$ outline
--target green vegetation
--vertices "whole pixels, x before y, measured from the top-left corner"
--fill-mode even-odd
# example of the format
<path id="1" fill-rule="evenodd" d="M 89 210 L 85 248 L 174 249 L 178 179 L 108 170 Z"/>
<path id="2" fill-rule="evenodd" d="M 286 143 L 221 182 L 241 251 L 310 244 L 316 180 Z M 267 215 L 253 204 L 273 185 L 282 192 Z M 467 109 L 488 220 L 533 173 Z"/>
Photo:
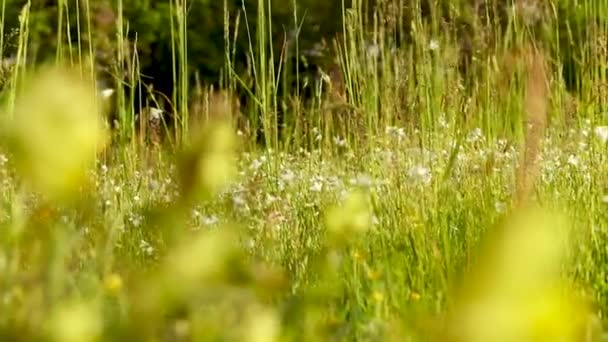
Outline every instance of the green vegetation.
<path id="1" fill-rule="evenodd" d="M 18 341 L 197 341 L 220 340 L 271 341 L 327 340 L 418 341 L 606 341 L 608 241 L 608 1 L 488 1 L 476 8 L 466 1 L 435 2 L 386 0 L 371 4 L 357 0 L 323 12 L 340 14 L 338 35 L 323 36 L 330 47 L 329 62 L 321 62 L 318 80 L 294 71 L 306 60 L 287 57 L 309 48 L 296 39 L 287 51 L 276 42 L 282 26 L 314 32 L 301 7 L 262 0 L 250 1 L 240 12 L 238 1 L 118 1 L 110 12 L 94 1 L 21 2 L 2 0 L 2 57 L 1 90 L 0 143 L 0 340 Z M 145 72 L 156 66 L 170 75 L 171 92 L 145 94 Z M 110 51 L 106 61 L 116 90 L 112 97 L 102 96 L 96 81 L 99 50 Z M 204 32 L 222 38 L 220 52 L 197 53 L 218 42 L 196 38 L 197 25 L 210 25 Z M 171 62 L 159 66 L 149 53 L 165 43 Z M 164 103 L 172 116 L 166 121 L 153 110 Z M 249 57 L 249 73 L 245 69 L 239 56 Z M 239 94 L 248 98 L 244 107 L 236 98 Z M 196 72 L 203 65 L 210 69 L 204 75 Z"/>

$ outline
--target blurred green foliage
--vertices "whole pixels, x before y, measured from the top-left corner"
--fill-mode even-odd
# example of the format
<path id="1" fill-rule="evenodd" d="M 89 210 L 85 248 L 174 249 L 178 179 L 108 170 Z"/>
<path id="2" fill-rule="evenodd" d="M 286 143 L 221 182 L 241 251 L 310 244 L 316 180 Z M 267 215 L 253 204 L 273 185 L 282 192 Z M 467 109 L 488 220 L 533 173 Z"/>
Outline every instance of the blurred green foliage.
<path id="1" fill-rule="evenodd" d="M 224 65 L 225 45 L 224 19 L 227 14 L 230 24 L 230 40 L 234 38 L 237 20 L 239 16 L 237 38 L 232 47 L 236 53 L 236 70 L 243 72 L 246 68 L 250 42 L 248 32 L 251 36 L 251 43 L 255 46 L 255 37 L 257 25 L 257 0 L 238 0 L 216 1 L 198 0 L 187 2 L 188 10 L 188 57 L 191 69 L 199 72 L 202 79 L 213 82 L 217 80 Z M 132 42 L 136 41 L 141 68 L 145 71 L 154 68 L 154 74 L 171 75 L 173 63 L 171 46 L 172 38 L 171 21 L 173 1 L 163 0 L 135 0 L 122 2 L 124 33 Z M 302 50 L 310 49 L 324 37 L 335 35 L 342 28 L 341 1 L 298 0 L 297 16 L 298 23 L 295 22 L 293 5 L 292 1 L 272 1 L 271 8 L 272 37 L 276 60 L 280 55 L 280 50 L 288 37 L 292 37 L 299 25 L 299 45 Z M 57 1 L 42 0 L 32 3 L 30 21 L 30 40 L 37 60 L 54 56 L 57 45 L 58 11 Z M 19 13 L 26 0 L 6 0 L 5 31 L 19 27 Z M 66 0 L 67 8 L 63 15 L 69 19 L 72 40 L 78 37 L 76 9 L 80 8 L 84 12 L 83 2 L 78 0 Z M 91 13 L 94 17 L 98 9 L 110 4 L 117 13 L 116 5 L 104 0 L 90 1 Z M 86 27 L 86 15 L 80 14 L 81 27 Z M 12 52 L 9 48 L 4 54 L 6 56 Z M 225 4 L 229 12 L 225 13 Z M 88 37 L 81 37 L 84 41 Z"/>
<path id="2" fill-rule="evenodd" d="M 257 56 L 256 33 L 258 0 L 195 0 L 186 2 L 188 7 L 187 28 L 188 41 L 187 52 L 191 77 L 196 72 L 204 83 L 218 83 L 225 65 L 226 49 L 224 19 L 228 18 L 235 72 L 242 77 L 253 77 L 251 53 Z M 397 44 L 412 41 L 412 22 L 419 20 L 435 23 L 435 30 L 447 28 L 457 34 L 464 55 L 481 50 L 476 44 L 485 37 L 494 35 L 493 30 L 502 30 L 504 34 L 509 23 L 510 1 L 498 0 L 482 3 L 468 0 L 431 2 L 426 0 L 412 1 L 371 0 L 355 2 L 367 8 L 369 30 L 373 31 L 382 26 L 390 26 L 385 39 L 396 40 Z M 141 75 L 154 77 L 157 89 L 166 92 L 172 89 L 174 67 L 171 28 L 174 1 L 164 0 L 122 0 L 123 34 L 136 44 Z M 270 1 L 272 32 L 272 46 L 276 63 L 282 58 L 281 49 L 290 42 L 288 53 L 295 54 L 294 33 L 298 31 L 298 45 L 300 53 L 315 50 L 323 39 L 330 41 L 343 30 L 342 1 L 297 0 L 293 1 Z M 596 13 L 580 12 L 582 7 L 571 1 L 552 1 L 541 10 L 532 9 L 550 20 L 540 20 L 542 28 L 533 28 L 535 34 L 564 64 L 564 75 L 571 90 L 577 82 L 578 70 L 584 67 L 583 56 L 587 53 L 589 32 L 605 14 L 598 5 Z M 54 57 L 56 52 L 60 12 L 58 3 L 63 4 L 63 30 L 67 32 L 65 22 L 70 22 L 70 37 L 72 41 L 79 39 L 86 41 L 87 37 L 78 27 L 86 27 L 85 2 L 78 0 L 38 0 L 31 3 L 29 40 L 31 45 L 28 56 L 37 60 Z M 19 26 L 19 13 L 26 0 L 5 0 L 5 36 Z M 88 2 L 92 19 L 103 5 L 111 6 L 117 12 L 116 1 L 98 0 Z M 15 48 L 10 46 L 10 39 L 5 38 L 5 57 Z M 312 65 L 326 63 L 324 55 L 320 60 L 311 61 Z M 354 2 L 347 0 L 345 4 L 348 8 Z M 109 37 L 116 40 L 115 31 Z M 294 1 L 298 7 L 294 15 Z M 375 16 L 373 8 L 379 9 Z M 67 39 L 67 33 L 61 37 Z M 462 57 L 470 60 L 471 56 Z"/>

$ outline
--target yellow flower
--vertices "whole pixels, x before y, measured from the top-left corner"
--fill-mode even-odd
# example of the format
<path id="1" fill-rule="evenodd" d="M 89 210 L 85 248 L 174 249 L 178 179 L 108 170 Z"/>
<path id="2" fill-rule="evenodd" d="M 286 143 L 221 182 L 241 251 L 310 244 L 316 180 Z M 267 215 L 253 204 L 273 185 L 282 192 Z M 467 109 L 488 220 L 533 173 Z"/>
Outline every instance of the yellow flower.
<path id="1" fill-rule="evenodd" d="M 369 270 L 368 269 L 367 274 L 368 279 L 373 280 L 371 281 L 380 279 L 381 273 L 379 271 Z"/>
<path id="2" fill-rule="evenodd" d="M 105 145 L 107 138 L 99 108 L 96 103 L 95 93 L 93 83 L 81 77 L 75 70 L 56 67 L 47 67 L 37 72 L 25 81 L 16 101 L 14 111 L 7 114 L 5 137 L 15 157 L 15 165 L 18 171 L 33 188 L 54 200 L 66 200 L 73 197 L 85 180 L 86 170 L 96 159 L 98 151 Z"/>
<path id="3" fill-rule="evenodd" d="M 361 191 L 353 191 L 346 199 L 342 205 L 330 209 L 326 216 L 326 222 L 329 232 L 334 239 L 341 240 L 347 240 L 353 237 L 368 231 L 371 225 L 371 212 L 365 197 Z"/>
<path id="4" fill-rule="evenodd" d="M 212 196 L 229 184 L 233 180 L 237 173 L 235 161 L 236 143 L 236 139 L 233 133 L 231 124 L 226 121 L 218 121 L 208 125 L 201 131 L 195 134 L 189 147 L 182 156 L 180 166 L 180 184 L 184 195 L 187 199 L 196 198 L 201 194 L 204 196 Z"/>
<path id="5" fill-rule="evenodd" d="M 373 300 L 378 303 L 384 302 L 385 296 L 382 292 L 376 291 L 374 291 L 372 295 Z"/>
<path id="6" fill-rule="evenodd" d="M 92 307 L 84 303 L 74 303 L 70 304 L 63 304 L 51 317 L 49 324 L 50 333 L 53 341 L 70 342 L 94 341 L 99 339 L 101 335 L 103 327 L 100 313 Z"/>
<path id="7" fill-rule="evenodd" d="M 113 273 L 105 277 L 104 282 L 104 286 L 107 291 L 112 294 L 114 294 L 118 293 L 122 290 L 123 284 L 122 278 L 117 274 Z"/>

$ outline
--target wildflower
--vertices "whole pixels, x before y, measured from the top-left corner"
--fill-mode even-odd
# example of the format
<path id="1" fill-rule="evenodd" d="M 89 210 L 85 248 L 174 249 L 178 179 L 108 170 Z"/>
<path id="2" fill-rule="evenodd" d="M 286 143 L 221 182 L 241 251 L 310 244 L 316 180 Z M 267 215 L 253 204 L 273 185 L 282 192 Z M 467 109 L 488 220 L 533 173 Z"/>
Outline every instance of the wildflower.
<path id="1" fill-rule="evenodd" d="M 411 177 L 423 183 L 426 184 L 430 183 L 432 176 L 430 170 L 426 167 L 419 165 L 414 167 L 409 171 L 410 178 Z"/>
<path id="2" fill-rule="evenodd" d="M 504 213 L 506 208 L 506 206 L 504 202 L 497 201 L 496 203 L 495 201 L 495 209 L 497 213 Z"/>
<path id="3" fill-rule="evenodd" d="M 371 227 L 371 213 L 366 199 L 361 191 L 353 191 L 346 199 L 342 205 L 330 209 L 326 216 L 326 221 L 329 232 L 338 242 L 353 237 L 353 234 L 358 234 L 366 232 Z"/>
<path id="4" fill-rule="evenodd" d="M 153 107 L 149 109 L 149 120 L 157 122 L 160 121 L 163 113 L 163 110 L 162 110 L 158 108 Z"/>
<path id="5" fill-rule="evenodd" d="M 344 139 L 338 136 L 335 136 L 333 140 L 335 144 L 339 147 L 343 147 L 347 146 L 347 143 L 346 139 Z"/>
<path id="6" fill-rule="evenodd" d="M 380 52 L 380 47 L 376 44 L 369 44 L 367 48 L 367 52 L 369 57 L 373 59 L 377 58 L 379 56 Z"/>
<path id="7" fill-rule="evenodd" d="M 54 68 L 39 71 L 24 83 L 23 90 L 16 102 L 14 112 L 6 116 L 10 118 L 6 124 L 7 141 L 15 158 L 15 165 L 20 174 L 38 191 L 55 200 L 71 200 L 78 192 L 83 184 L 88 180 L 86 170 L 90 165 L 94 165 L 97 153 L 107 143 L 107 133 L 103 126 L 100 110 L 96 103 L 93 83 L 82 78 L 77 70 Z"/>
<path id="8" fill-rule="evenodd" d="M 351 179 L 351 184 L 366 188 L 370 188 L 373 184 L 372 178 L 369 175 L 365 174 L 359 174 L 355 179 Z"/>
<path id="9" fill-rule="evenodd" d="M 271 342 L 279 340 L 280 332 L 280 326 L 281 326 L 279 318 L 274 310 L 264 309 L 260 309 L 251 314 L 246 325 L 245 324 L 246 330 L 244 333 L 247 341 L 258 342 Z"/>
<path id="10" fill-rule="evenodd" d="M 381 273 L 378 271 L 372 270 L 368 270 L 366 273 L 367 278 L 372 281 L 380 279 Z"/>
<path id="11" fill-rule="evenodd" d="M 385 296 L 382 292 L 378 291 L 374 291 L 372 295 L 373 300 L 378 303 L 384 302 Z"/>
<path id="12" fill-rule="evenodd" d="M 360 251 L 356 250 L 355 250 L 351 253 L 352 259 L 359 262 L 364 260 L 365 258 L 365 257 Z"/>
<path id="13" fill-rule="evenodd" d="M 175 335 L 180 338 L 179 339 L 179 340 L 186 339 L 188 335 L 189 336 L 191 329 L 191 325 L 189 321 L 185 319 L 179 319 L 174 323 L 174 327 Z"/>
<path id="14" fill-rule="evenodd" d="M 142 239 L 140 242 L 140 248 L 146 255 L 151 256 L 154 254 L 154 247 L 150 245 L 147 241 Z"/>
<path id="15" fill-rule="evenodd" d="M 420 300 L 421 296 L 419 293 L 413 291 L 413 292 L 410 293 L 410 299 L 414 301 L 416 301 Z"/>
<path id="16" fill-rule="evenodd" d="M 323 183 L 320 180 L 316 179 L 318 180 L 314 180 L 312 186 L 311 184 L 310 191 L 313 192 L 317 192 L 317 193 L 322 191 L 323 187 Z"/>
<path id="17" fill-rule="evenodd" d="M 210 215 L 212 216 L 207 216 L 203 217 L 202 221 L 203 225 L 207 226 L 211 226 L 216 224 L 220 221 L 219 220 L 216 215 Z"/>
<path id="18" fill-rule="evenodd" d="M 578 166 L 580 162 L 579 161 L 578 157 L 577 157 L 573 155 L 569 155 L 567 162 L 569 164 L 573 166 Z"/>
<path id="19" fill-rule="evenodd" d="M 232 197 L 232 202 L 235 207 L 239 210 L 245 212 L 249 211 L 249 207 L 244 197 L 241 194 L 237 194 Z"/>
<path id="20" fill-rule="evenodd" d="M 431 39 L 429 43 L 429 48 L 431 51 L 435 51 L 439 49 L 439 44 L 437 40 L 435 39 Z"/>
<path id="21" fill-rule="evenodd" d="M 113 273 L 105 277 L 104 282 L 104 287 L 109 293 L 114 294 L 119 293 L 123 287 L 123 283 L 122 278 L 117 274 Z"/>
<path id="22" fill-rule="evenodd" d="M 83 303 L 76 303 L 74 304 L 64 304 L 52 315 L 49 324 L 51 335 L 55 341 L 69 342 L 72 341 L 76 342 L 83 341 L 93 341 L 100 337 L 102 332 L 103 326 L 100 314 L 92 307 Z"/>
<path id="23" fill-rule="evenodd" d="M 179 171 L 180 191 L 186 200 L 192 200 L 201 195 L 204 197 L 214 196 L 227 187 L 237 173 L 235 161 L 236 141 L 229 122 L 220 121 L 208 126 L 201 132 L 193 137 L 192 143 L 183 154 L 179 165 L 180 169 Z"/>
<path id="24" fill-rule="evenodd" d="M 602 198 L 602 202 L 606 204 L 608 204 L 608 195 L 604 195 Z"/>
<path id="25" fill-rule="evenodd" d="M 481 129 L 479 128 L 475 128 L 474 130 L 469 133 L 467 137 L 467 141 L 470 143 L 473 143 L 479 141 L 483 139 L 483 133 Z"/>
<path id="26" fill-rule="evenodd" d="M 535 208 L 513 219 L 510 224 L 498 233 L 487 248 L 476 270 L 467 276 L 459 306 L 453 314 L 454 320 L 451 327 L 460 340 L 467 341 L 527 340 L 574 340 L 586 327 L 587 308 L 570 293 L 563 292 L 565 284 L 561 283 L 560 269 L 567 250 L 567 226 L 554 214 L 542 214 Z"/>
<path id="27" fill-rule="evenodd" d="M 115 90 L 111 88 L 106 88 L 101 91 L 101 95 L 103 99 L 106 99 L 110 97 L 114 94 Z"/>
<path id="28" fill-rule="evenodd" d="M 599 126 L 594 129 L 594 133 L 595 132 L 597 138 L 603 143 L 607 143 L 608 141 L 608 126 Z"/>
<path id="29" fill-rule="evenodd" d="M 282 180 L 287 183 L 288 183 L 292 182 L 295 178 L 296 177 L 294 172 L 291 170 L 287 170 L 281 174 L 281 180 Z"/>

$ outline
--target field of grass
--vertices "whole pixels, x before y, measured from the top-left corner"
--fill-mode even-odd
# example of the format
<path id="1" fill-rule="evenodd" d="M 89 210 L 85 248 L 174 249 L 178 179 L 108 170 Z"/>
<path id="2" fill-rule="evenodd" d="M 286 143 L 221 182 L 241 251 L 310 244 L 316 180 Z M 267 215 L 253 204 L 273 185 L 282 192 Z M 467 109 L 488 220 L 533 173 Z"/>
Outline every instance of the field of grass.
<path id="1" fill-rule="evenodd" d="M 250 39 L 256 86 L 251 113 L 239 113 L 209 91 L 199 112 L 189 106 L 184 31 L 187 19 L 183 1 L 172 1 L 175 17 L 176 79 L 175 109 L 180 118 L 170 130 L 172 145 L 147 144 L 136 122 L 144 112 L 129 105 L 129 95 L 117 91 L 120 127 L 111 132 L 103 122 L 103 98 L 91 82 L 92 46 L 66 46 L 53 61 L 37 68 L 27 63 L 28 13 L 24 7 L 17 57 L 4 71 L 0 136 L 0 341 L 8 341 L 474 341 L 608 341 L 608 91 L 608 51 L 579 41 L 584 64 L 579 92 L 567 93 L 560 69 L 558 39 L 559 18 L 551 0 L 542 16 L 544 35 L 540 39 L 515 9 L 508 30 L 472 60 L 476 71 L 464 76 L 458 70 L 458 38 L 440 27 L 438 20 L 413 19 L 414 42 L 391 49 L 391 30 L 379 24 L 401 17 L 379 10 L 373 22 L 364 22 L 361 9 L 345 10 L 345 33 L 336 43 L 344 78 L 342 88 L 329 76 L 314 84 L 317 94 L 282 111 L 284 126 L 279 134 L 279 90 L 284 77 L 274 63 L 266 35 L 272 28 L 262 5 L 256 14 L 262 24 Z M 608 1 L 562 2 L 576 14 L 608 18 Z M 590 31 L 589 41 L 607 41 L 608 25 L 605 21 Z M 224 81 L 228 90 L 243 89 L 241 76 L 232 74 Z M 258 118 L 245 126 L 241 117 Z M 258 140 L 259 127 L 268 134 Z M 297 25 L 302 14 L 293 11 Z M 90 35 L 83 21 L 83 37 Z M 229 53 L 224 64 L 230 71 Z"/>

